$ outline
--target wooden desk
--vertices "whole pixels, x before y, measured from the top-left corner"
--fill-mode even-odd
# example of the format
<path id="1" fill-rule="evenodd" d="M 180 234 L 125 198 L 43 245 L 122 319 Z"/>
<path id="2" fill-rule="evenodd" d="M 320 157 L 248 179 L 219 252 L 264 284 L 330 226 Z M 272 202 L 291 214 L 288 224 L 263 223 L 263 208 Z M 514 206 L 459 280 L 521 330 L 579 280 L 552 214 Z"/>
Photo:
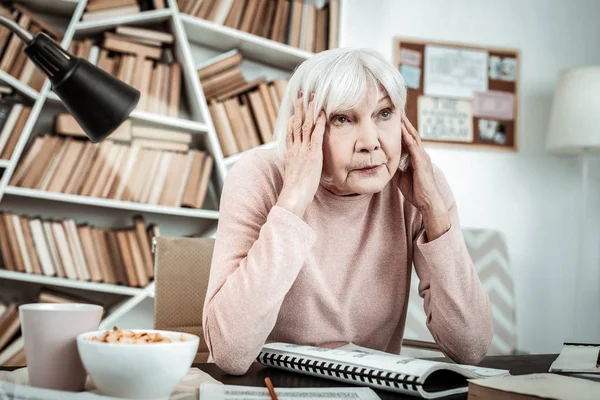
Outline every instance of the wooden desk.
<path id="1" fill-rule="evenodd" d="M 257 363 L 253 364 L 248 372 L 242 376 L 234 376 L 226 374 L 214 364 L 202 363 L 193 365 L 208 373 L 216 379 L 226 384 L 264 387 L 264 378 L 269 376 L 275 387 L 342 387 L 350 385 L 339 382 L 286 371 L 274 368 L 267 368 Z M 547 372 L 551 364 L 556 358 L 558 354 L 550 354 L 546 355 L 491 356 L 483 360 L 480 366 L 510 370 L 512 375 Z M 394 392 L 376 391 L 382 400 L 401 399 L 413 400 L 417 397 L 403 396 Z M 443 398 L 453 400 L 466 399 L 468 395 L 464 394 Z M 11 367 L 0 367 L 0 370 L 12 370 L 17 368 Z"/>
<path id="2" fill-rule="evenodd" d="M 312 376 L 289 372 L 274 368 L 267 368 L 257 363 L 253 364 L 249 371 L 244 376 L 234 376 L 226 374 L 214 364 L 203 363 L 194 365 L 225 384 L 264 387 L 264 378 L 269 376 L 275 387 L 340 387 L 351 386 L 341 382 L 313 377 Z M 479 366 L 510 370 L 513 375 L 548 372 L 550 365 L 556 358 L 557 354 L 548 355 L 488 356 L 486 357 Z M 405 396 L 393 392 L 381 391 L 376 391 L 382 400 L 401 399 L 408 399 L 413 400 L 417 397 Z M 445 399 L 467 399 L 467 394 L 446 397 Z"/>

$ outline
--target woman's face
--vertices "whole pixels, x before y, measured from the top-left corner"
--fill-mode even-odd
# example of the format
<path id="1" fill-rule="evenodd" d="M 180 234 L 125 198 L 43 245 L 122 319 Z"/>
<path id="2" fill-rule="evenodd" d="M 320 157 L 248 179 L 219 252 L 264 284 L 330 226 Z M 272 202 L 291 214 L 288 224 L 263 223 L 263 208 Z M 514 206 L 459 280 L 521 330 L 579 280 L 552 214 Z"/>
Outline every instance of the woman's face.
<path id="1" fill-rule="evenodd" d="M 360 103 L 355 108 L 334 113 L 328 119 L 323 144 L 324 157 L 322 186 L 336 195 L 370 194 L 380 192 L 395 174 L 399 166 L 402 147 L 401 132 L 401 110 L 396 110 L 384 89 L 379 89 L 379 95 L 374 87 L 370 86 L 364 95 Z"/>

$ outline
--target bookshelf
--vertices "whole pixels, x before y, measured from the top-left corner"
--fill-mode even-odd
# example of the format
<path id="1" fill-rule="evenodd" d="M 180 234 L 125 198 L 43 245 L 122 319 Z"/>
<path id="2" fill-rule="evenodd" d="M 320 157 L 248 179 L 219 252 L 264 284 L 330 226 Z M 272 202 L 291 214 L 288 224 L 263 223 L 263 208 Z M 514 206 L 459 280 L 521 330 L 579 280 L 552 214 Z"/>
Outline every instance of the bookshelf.
<path id="1" fill-rule="evenodd" d="M 174 60 L 181 65 L 181 104 L 178 116 L 174 117 L 137 109 L 130 116 L 133 125 L 176 130 L 192 134 L 194 147 L 211 155 L 214 161 L 205 201 L 201 209 L 170 206 L 72 194 L 11 185 L 10 181 L 32 142 L 37 136 L 51 131 L 53 118 L 64 110 L 59 98 L 53 93 L 47 80 L 38 92 L 7 73 L 0 71 L 0 82 L 11 87 L 24 98 L 32 102 L 31 111 L 10 160 L 0 160 L 0 208 L 21 215 L 37 215 L 47 218 L 72 218 L 78 223 L 85 223 L 104 228 L 118 228 L 126 225 L 133 215 L 141 215 L 146 222 L 160 225 L 160 234 L 166 236 L 214 236 L 219 215 L 218 209 L 219 195 L 228 171 L 248 150 L 225 157 L 209 109 L 209 105 L 197 74 L 198 69 L 235 48 L 244 56 L 240 67 L 247 82 L 263 75 L 269 80 L 286 79 L 298 64 L 311 57 L 312 53 L 304 50 L 183 13 L 178 8 L 176 0 L 165 0 L 166 8 L 90 21 L 81 21 L 87 4 L 87 0 L 21 0 L 35 12 L 55 16 L 48 19 L 64 33 L 61 44 L 67 50 L 72 41 L 99 37 L 106 31 L 122 25 L 153 28 L 159 26 L 174 36 L 173 51 Z M 78 291 L 84 295 L 88 292 L 124 296 L 123 300 L 111 308 L 102 324 L 103 329 L 116 324 L 127 329 L 128 316 L 141 304 L 153 300 L 155 287 L 152 282 L 145 287 L 135 287 L 30 274 L 0 269 L 0 289 L 11 286 L 11 282 L 46 286 L 52 288 L 65 288 Z M 263 143 L 257 148 L 272 148 L 274 142 Z M 142 328 L 152 328 L 152 321 L 148 321 Z"/>

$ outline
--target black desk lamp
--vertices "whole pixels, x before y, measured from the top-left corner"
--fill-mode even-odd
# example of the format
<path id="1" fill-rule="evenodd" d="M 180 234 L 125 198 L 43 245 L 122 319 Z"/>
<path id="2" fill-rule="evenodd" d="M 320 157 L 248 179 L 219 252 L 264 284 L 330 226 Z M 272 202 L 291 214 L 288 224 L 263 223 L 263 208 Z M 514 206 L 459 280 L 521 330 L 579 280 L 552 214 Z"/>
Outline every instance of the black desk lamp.
<path id="1" fill-rule="evenodd" d="M 34 64 L 46 74 L 52 83 L 52 88 L 92 142 L 96 143 L 102 140 L 112 133 L 129 115 L 138 103 L 140 95 L 139 91 L 82 58 L 75 57 L 63 49 L 48 36 L 41 32 L 34 37 L 15 22 L 4 16 L 0 16 L 0 25 L 6 26 L 27 44 L 24 51 Z"/>

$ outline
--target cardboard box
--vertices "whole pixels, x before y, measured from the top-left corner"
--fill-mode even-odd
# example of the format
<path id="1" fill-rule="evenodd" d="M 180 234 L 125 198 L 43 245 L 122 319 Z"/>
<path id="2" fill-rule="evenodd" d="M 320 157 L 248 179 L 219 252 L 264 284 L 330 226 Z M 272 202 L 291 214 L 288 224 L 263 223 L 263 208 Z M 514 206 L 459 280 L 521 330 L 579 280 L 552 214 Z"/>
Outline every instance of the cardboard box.
<path id="1" fill-rule="evenodd" d="M 160 237 L 154 237 L 155 274 L 155 304 L 154 319 L 155 329 L 178 331 L 193 334 L 200 337 L 200 344 L 194 363 L 207 362 L 209 357 L 209 351 L 203 335 L 202 319 L 203 307 L 208 284 L 214 244 L 214 239 L 210 238 Z"/>

